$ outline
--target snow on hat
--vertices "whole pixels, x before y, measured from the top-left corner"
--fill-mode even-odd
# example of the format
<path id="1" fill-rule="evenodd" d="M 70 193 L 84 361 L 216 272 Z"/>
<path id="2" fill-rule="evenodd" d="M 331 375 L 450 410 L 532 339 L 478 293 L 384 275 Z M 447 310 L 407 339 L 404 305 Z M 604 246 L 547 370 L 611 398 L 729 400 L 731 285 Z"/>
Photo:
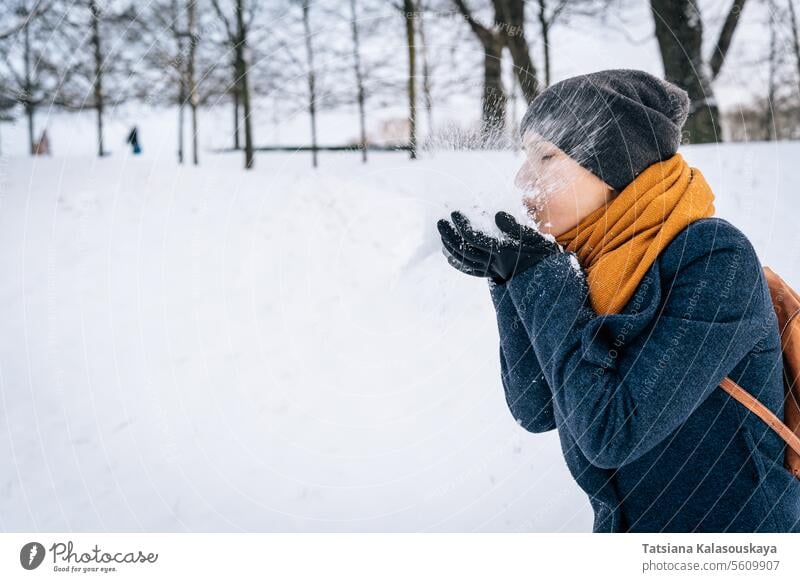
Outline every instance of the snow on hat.
<path id="1" fill-rule="evenodd" d="M 681 140 L 681 129 L 688 116 L 690 100 L 686 91 L 671 83 L 640 70 L 622 69 L 610 69 L 566 79 L 547 88 L 532 101 L 520 125 L 521 136 L 531 129 L 556 146 L 619 192 L 647 167 L 675 155 Z"/>

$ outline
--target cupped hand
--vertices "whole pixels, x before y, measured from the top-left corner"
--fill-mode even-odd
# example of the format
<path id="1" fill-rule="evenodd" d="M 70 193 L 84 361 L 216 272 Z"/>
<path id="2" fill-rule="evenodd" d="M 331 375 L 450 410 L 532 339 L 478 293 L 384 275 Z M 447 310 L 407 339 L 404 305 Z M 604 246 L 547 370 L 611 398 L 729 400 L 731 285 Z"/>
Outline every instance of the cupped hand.
<path id="1" fill-rule="evenodd" d="M 450 264 L 468 274 L 492 278 L 497 283 L 503 283 L 532 267 L 548 256 L 561 251 L 557 243 L 546 238 L 535 229 L 519 224 L 513 216 L 506 212 L 498 212 L 495 216 L 495 224 L 508 238 L 500 239 L 476 230 L 460 211 L 451 212 L 452 226 L 447 220 L 439 220 L 438 226 Z"/>

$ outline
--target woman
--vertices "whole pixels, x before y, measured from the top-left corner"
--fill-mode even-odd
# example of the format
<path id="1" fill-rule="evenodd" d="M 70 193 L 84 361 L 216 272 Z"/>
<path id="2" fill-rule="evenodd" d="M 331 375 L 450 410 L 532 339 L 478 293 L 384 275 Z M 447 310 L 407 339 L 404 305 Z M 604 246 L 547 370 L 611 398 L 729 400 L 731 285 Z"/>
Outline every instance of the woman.
<path id="1" fill-rule="evenodd" d="M 677 151 L 689 107 L 686 91 L 639 70 L 608 70 L 564 80 L 541 93 L 531 104 L 520 126 L 527 155 L 516 182 L 529 193 L 524 200 L 540 231 L 520 224 L 506 212 L 495 215 L 502 239 L 476 232 L 460 212 L 438 224 L 449 263 L 465 273 L 488 278 L 499 326 L 501 374 L 508 406 L 519 423 L 531 433 L 557 429 L 568 467 L 594 507 L 594 532 L 800 532 L 800 482 L 783 467 L 784 442 L 765 424 L 717 386 L 728 375 L 783 419 L 783 399 L 781 347 L 774 310 L 758 257 L 746 236 L 728 221 L 714 216 L 713 194 L 699 169 L 691 168 Z"/>

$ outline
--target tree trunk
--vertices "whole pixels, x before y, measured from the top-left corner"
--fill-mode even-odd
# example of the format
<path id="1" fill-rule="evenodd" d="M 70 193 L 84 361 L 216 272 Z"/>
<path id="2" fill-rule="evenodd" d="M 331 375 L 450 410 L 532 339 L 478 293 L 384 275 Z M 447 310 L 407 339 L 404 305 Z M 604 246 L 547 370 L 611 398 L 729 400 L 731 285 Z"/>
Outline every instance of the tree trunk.
<path id="1" fill-rule="evenodd" d="M 185 84 L 183 80 L 183 76 L 181 74 L 178 102 L 179 100 L 178 123 L 178 163 L 183 165 L 184 159 L 184 118 L 186 94 L 185 88 Z"/>
<path id="2" fill-rule="evenodd" d="M 30 147 L 30 151 L 31 155 L 35 155 L 36 153 L 35 126 L 34 128 L 34 109 L 32 105 L 26 104 L 25 108 L 26 118 L 27 116 L 28 134 Z"/>
<path id="3" fill-rule="evenodd" d="M 506 97 L 502 82 L 502 54 L 508 35 L 508 30 L 495 30 L 504 26 L 503 21 L 508 19 L 511 14 L 512 10 L 504 4 L 505 0 L 497 0 L 493 1 L 495 12 L 495 26 L 491 29 L 484 27 L 475 20 L 463 0 L 452 0 L 483 47 L 484 55 L 484 79 L 482 101 L 482 120 L 481 139 L 484 144 L 493 142 L 505 131 L 506 115 Z M 519 71 L 515 70 L 515 74 L 522 84 Z"/>
<path id="4" fill-rule="evenodd" d="M 356 0 L 350 0 L 350 5 L 351 25 L 353 44 L 354 69 L 357 86 L 357 100 L 359 115 L 360 143 L 359 143 L 362 154 L 362 162 L 367 163 L 366 134 L 365 107 L 365 100 L 363 78 L 361 70 L 360 53 L 360 46 L 357 19 Z"/>
<path id="5" fill-rule="evenodd" d="M 505 37 L 505 44 L 509 49 L 514 67 L 514 74 L 518 79 L 520 88 L 527 103 L 531 102 L 536 96 L 539 90 L 536 69 L 531 57 L 525 33 L 524 0 L 504 0 L 503 7 L 503 25 L 498 32 Z"/>
<path id="6" fill-rule="evenodd" d="M 177 53 L 179 57 L 177 68 L 178 78 L 178 125 L 177 148 L 178 164 L 184 164 L 185 105 L 187 97 L 186 86 L 186 79 L 183 66 L 184 45 L 182 32 L 177 27 L 173 29 L 176 43 Z M 177 25 L 180 10 L 177 3 L 173 3 L 173 17 Z"/>
<path id="7" fill-rule="evenodd" d="M 710 79 L 713 81 L 718 76 L 732 42 L 733 36 L 740 20 L 741 15 L 747 0 L 734 0 L 726 17 L 716 43 L 709 59 Z M 770 3 L 771 7 L 774 4 Z"/>
<path id="8" fill-rule="evenodd" d="M 308 72 L 309 103 L 308 107 L 310 118 L 311 136 L 312 165 L 315 169 L 318 165 L 316 118 L 316 104 L 315 81 L 315 74 L 313 56 L 313 48 L 310 27 L 310 0 L 303 0 L 302 8 L 303 14 L 303 23 L 305 35 L 305 42 Z"/>
<path id="9" fill-rule="evenodd" d="M 195 166 L 199 164 L 198 143 L 198 121 L 197 117 L 198 101 L 198 96 L 195 75 L 195 58 L 198 39 L 195 28 L 196 18 L 196 0 L 187 0 L 187 22 L 189 37 L 189 46 L 187 68 L 187 87 L 189 94 L 192 128 L 192 147 L 193 163 Z"/>
<path id="10" fill-rule="evenodd" d="M 777 138 L 775 120 L 775 109 L 777 62 L 778 56 L 777 49 L 776 28 L 777 24 L 773 16 L 775 8 L 774 3 L 770 1 L 767 5 L 770 16 L 769 27 L 770 31 L 767 98 L 765 116 L 764 122 L 765 126 L 765 136 L 767 141 L 775 141 Z"/>
<path id="11" fill-rule="evenodd" d="M 511 127 L 516 128 L 513 134 L 511 143 L 514 150 L 518 150 L 521 145 L 519 137 L 521 137 L 518 132 L 519 123 L 518 119 L 518 93 L 517 89 L 518 85 L 518 81 L 517 77 L 512 75 L 511 81 L 512 85 L 508 97 L 511 103 L 511 108 L 510 112 L 511 120 Z"/>
<path id="12" fill-rule="evenodd" d="M 707 68 L 702 56 L 702 42 L 703 32 L 701 16 L 693 0 L 651 0 L 651 9 L 654 16 L 656 38 L 660 48 L 666 79 L 686 90 L 691 100 L 690 112 L 684 129 L 690 143 L 709 143 L 721 141 L 719 122 L 719 112 Z"/>
<path id="13" fill-rule="evenodd" d="M 796 62 L 798 86 L 798 90 L 800 93 L 800 33 L 798 32 L 797 17 L 794 5 L 794 0 L 788 0 L 789 11 L 793 41 L 793 50 Z"/>
<path id="14" fill-rule="evenodd" d="M 542 38 L 545 75 L 545 86 L 549 87 L 551 83 L 551 72 L 550 49 L 549 39 L 550 25 L 547 19 L 546 10 L 546 0 L 539 0 L 539 15 L 540 33 Z"/>
<path id="15" fill-rule="evenodd" d="M 502 80 L 502 55 L 503 43 L 494 36 L 491 41 L 484 45 L 484 78 L 482 102 L 482 135 L 484 142 L 493 142 L 504 132 L 506 119 L 506 96 Z"/>
<path id="16" fill-rule="evenodd" d="M 403 7 L 405 23 L 409 66 L 407 88 L 409 104 L 409 155 L 411 160 L 416 159 L 416 85 L 415 78 L 416 74 L 415 33 L 414 21 L 415 5 L 413 0 L 403 0 Z"/>
<path id="17" fill-rule="evenodd" d="M 247 31 L 244 21 L 244 0 L 236 0 L 237 41 L 236 48 L 237 75 L 241 92 L 244 120 L 245 156 L 245 169 L 251 169 L 254 165 L 254 151 L 252 135 L 251 110 L 248 77 L 248 64 L 246 58 L 247 36 Z"/>
<path id="18" fill-rule="evenodd" d="M 419 1 L 419 30 L 421 45 L 422 75 L 423 79 L 423 97 L 428 125 L 428 134 L 432 137 L 434 133 L 433 115 L 432 108 L 432 96 L 430 82 L 427 45 L 424 22 L 424 15 L 425 9 L 420 0 Z"/>
<path id="19" fill-rule="evenodd" d="M 24 81 L 25 85 L 24 90 L 24 108 L 27 119 L 29 146 L 30 155 L 35 155 L 36 151 L 34 117 L 35 113 L 32 94 L 33 88 L 31 73 L 31 55 L 30 38 L 29 23 L 26 23 L 24 30 L 24 56 L 25 60 L 24 65 Z"/>
<path id="20" fill-rule="evenodd" d="M 241 149 L 240 140 L 240 93 L 238 85 L 238 68 L 235 63 L 234 68 L 237 72 L 236 74 L 237 78 L 234 82 L 233 93 L 233 127 L 234 147 L 235 151 Z"/>
<path id="21" fill-rule="evenodd" d="M 91 14 L 91 43 L 93 48 L 94 66 L 94 73 L 95 75 L 93 85 L 95 105 L 97 116 L 97 126 L 98 156 L 102 158 L 105 154 L 103 136 L 104 97 L 102 85 L 103 71 L 103 62 L 99 27 L 100 13 L 96 0 L 90 0 L 89 6 Z"/>

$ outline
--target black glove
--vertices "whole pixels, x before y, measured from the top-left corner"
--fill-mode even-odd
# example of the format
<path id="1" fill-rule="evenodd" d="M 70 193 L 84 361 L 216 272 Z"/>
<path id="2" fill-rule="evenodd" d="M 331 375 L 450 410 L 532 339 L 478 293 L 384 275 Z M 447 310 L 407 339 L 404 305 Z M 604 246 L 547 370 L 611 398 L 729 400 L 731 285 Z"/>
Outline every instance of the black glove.
<path id="1" fill-rule="evenodd" d="M 560 251 L 559 245 L 555 242 L 547 239 L 538 231 L 520 224 L 507 212 L 498 212 L 495 216 L 495 222 L 500 230 L 507 235 L 508 240 L 500 240 L 475 230 L 466 218 L 459 211 L 451 213 L 453 223 L 464 242 L 462 253 L 463 258 L 481 266 L 488 260 L 488 276 L 497 282 L 506 282 L 514 276 L 534 266 L 547 257 Z M 459 255 L 448 249 L 455 257 Z"/>
<path id="2" fill-rule="evenodd" d="M 468 275 L 490 279 L 497 284 L 503 283 L 491 269 L 492 252 L 470 245 L 448 220 L 441 219 L 436 223 L 441 236 L 443 247 L 443 252 L 449 264 L 458 270 Z"/>
<path id="3" fill-rule="evenodd" d="M 563 252 L 561 246 L 553 240 L 548 240 L 541 232 L 517 222 L 513 216 L 506 212 L 500 211 L 495 216 L 495 222 L 498 227 L 513 243 L 513 252 L 504 251 L 495 263 L 495 270 L 499 276 L 507 281 L 515 275 L 536 265 L 547 257 Z"/>

